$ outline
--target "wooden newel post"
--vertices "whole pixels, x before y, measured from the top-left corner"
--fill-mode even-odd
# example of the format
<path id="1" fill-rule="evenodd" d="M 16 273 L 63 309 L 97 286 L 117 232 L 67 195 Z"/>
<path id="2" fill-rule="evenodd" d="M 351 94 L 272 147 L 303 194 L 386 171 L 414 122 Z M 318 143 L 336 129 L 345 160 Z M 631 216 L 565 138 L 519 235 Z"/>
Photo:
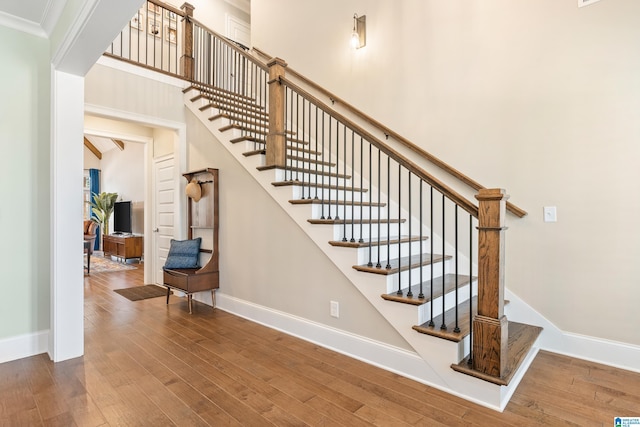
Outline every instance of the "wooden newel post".
<path id="1" fill-rule="evenodd" d="M 180 62 L 183 77 L 190 81 L 194 81 L 194 68 L 193 45 L 193 23 L 191 19 L 193 16 L 194 6 L 188 3 L 184 3 L 181 7 L 185 14 L 183 30 L 183 53 Z"/>
<path id="2" fill-rule="evenodd" d="M 266 166 L 285 167 L 286 161 L 285 117 L 285 88 L 280 82 L 279 78 L 285 76 L 285 69 L 287 65 L 285 61 L 279 58 L 273 58 L 266 64 L 269 68 L 269 131 L 266 141 Z"/>
<path id="3" fill-rule="evenodd" d="M 473 369 L 494 377 L 500 377 L 504 376 L 507 359 L 508 329 L 507 319 L 504 313 L 504 278 L 505 234 L 506 201 L 508 197 L 503 189 L 482 189 L 476 197 L 479 202 L 478 228 L 479 232 L 478 241 L 478 312 L 473 321 L 473 354 L 472 363 Z"/>

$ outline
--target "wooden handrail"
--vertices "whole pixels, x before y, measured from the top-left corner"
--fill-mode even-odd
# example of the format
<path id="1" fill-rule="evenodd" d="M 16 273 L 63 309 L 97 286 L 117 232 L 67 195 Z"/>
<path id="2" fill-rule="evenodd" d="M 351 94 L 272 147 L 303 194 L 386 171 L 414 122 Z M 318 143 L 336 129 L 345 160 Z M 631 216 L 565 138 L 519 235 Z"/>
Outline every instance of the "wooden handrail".
<path id="1" fill-rule="evenodd" d="M 321 86 L 307 78 L 293 69 L 288 67 L 286 72 L 326 96 L 330 99 L 332 103 L 337 103 L 341 105 L 352 114 L 356 115 L 371 125 L 382 131 L 385 135 L 390 136 L 406 147 L 417 153 L 422 157 L 477 191 L 485 188 L 485 187 L 413 143 L 399 134 L 376 120 L 362 112 L 350 104 L 333 94 Z M 527 215 L 526 211 L 512 204 L 507 202 L 507 210 L 521 218 Z M 259 55 L 266 59 L 270 59 L 270 56 L 258 48 L 254 47 L 253 50 Z"/>
<path id="2" fill-rule="evenodd" d="M 257 60 L 254 56 L 250 54 L 244 49 L 240 47 L 238 43 L 212 30 L 202 23 L 194 18 L 191 18 L 191 20 L 204 30 L 212 34 L 222 40 L 226 41 L 227 44 L 239 54 L 257 66 L 265 71 L 269 71 L 267 65 L 263 62 Z"/>
<path id="3" fill-rule="evenodd" d="M 397 162 L 401 164 L 413 174 L 427 182 L 454 202 L 474 217 L 478 218 L 478 207 L 464 197 L 413 162 L 377 138 L 372 134 L 345 116 L 332 109 L 316 97 L 311 94 L 285 77 L 279 77 L 279 82 L 292 89 L 305 98 L 312 104 L 325 111 L 330 112 L 335 119 L 340 121 L 346 126 Z"/>
<path id="4" fill-rule="evenodd" d="M 160 2 L 162 1 L 152 0 L 148 0 L 149 3 L 152 3 L 163 8 L 175 13 L 175 14 L 184 18 L 185 14 L 182 10 L 166 3 Z"/>

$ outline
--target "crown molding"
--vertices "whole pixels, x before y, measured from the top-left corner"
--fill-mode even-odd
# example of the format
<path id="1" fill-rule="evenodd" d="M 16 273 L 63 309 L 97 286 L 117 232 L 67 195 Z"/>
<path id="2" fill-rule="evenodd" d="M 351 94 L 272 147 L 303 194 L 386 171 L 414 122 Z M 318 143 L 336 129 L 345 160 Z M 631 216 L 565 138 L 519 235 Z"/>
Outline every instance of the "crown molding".
<path id="1" fill-rule="evenodd" d="M 231 5 L 248 14 L 250 14 L 250 0 L 223 0 L 227 3 Z"/>
<path id="2" fill-rule="evenodd" d="M 23 32 L 39 37 L 47 39 L 48 35 L 44 29 L 37 23 L 5 13 L 0 11 L 0 26 L 6 27 Z"/>

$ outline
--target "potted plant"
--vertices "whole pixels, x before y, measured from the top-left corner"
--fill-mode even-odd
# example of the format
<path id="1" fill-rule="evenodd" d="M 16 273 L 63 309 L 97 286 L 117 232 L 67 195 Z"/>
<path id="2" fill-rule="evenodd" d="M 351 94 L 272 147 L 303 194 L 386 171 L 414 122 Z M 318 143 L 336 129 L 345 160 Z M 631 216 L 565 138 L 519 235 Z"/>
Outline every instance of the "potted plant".
<path id="1" fill-rule="evenodd" d="M 117 193 L 112 193 L 102 192 L 98 194 L 93 193 L 92 201 L 88 202 L 91 206 L 93 216 L 92 220 L 100 225 L 102 230 L 103 236 L 109 234 L 109 220 L 114 209 L 114 205 L 117 199 L 118 195 Z"/>

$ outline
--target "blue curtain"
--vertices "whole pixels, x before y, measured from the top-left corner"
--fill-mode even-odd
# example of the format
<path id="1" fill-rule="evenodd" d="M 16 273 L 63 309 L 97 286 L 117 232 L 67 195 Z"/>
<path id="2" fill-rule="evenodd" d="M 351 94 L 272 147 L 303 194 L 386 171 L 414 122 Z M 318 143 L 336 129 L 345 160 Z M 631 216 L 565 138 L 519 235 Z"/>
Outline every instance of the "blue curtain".
<path id="1" fill-rule="evenodd" d="M 90 185 L 90 189 L 92 197 L 92 201 L 94 201 L 94 194 L 100 194 L 100 170 L 96 169 L 89 169 Z M 98 228 L 96 232 L 97 237 L 94 246 L 94 250 L 99 250 L 100 242 L 100 228 Z M 91 217 L 96 217 L 92 212 Z"/>

